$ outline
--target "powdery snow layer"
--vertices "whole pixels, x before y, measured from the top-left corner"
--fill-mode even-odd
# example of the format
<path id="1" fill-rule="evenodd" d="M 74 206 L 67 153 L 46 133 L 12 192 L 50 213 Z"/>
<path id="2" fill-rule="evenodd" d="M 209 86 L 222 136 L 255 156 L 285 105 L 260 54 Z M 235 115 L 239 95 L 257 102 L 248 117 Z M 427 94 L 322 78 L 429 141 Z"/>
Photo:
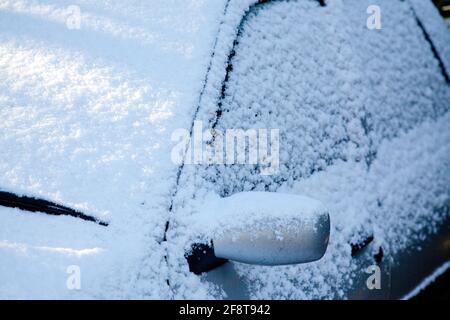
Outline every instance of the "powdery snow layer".
<path id="1" fill-rule="evenodd" d="M 414 10 L 417 15 L 421 20 L 427 32 L 432 40 L 438 51 L 439 55 L 443 62 L 448 74 L 450 75 L 450 46 L 448 45 L 450 42 L 450 34 L 448 30 L 447 26 L 445 22 L 441 17 L 438 10 L 427 1 L 419 0 L 408 0 L 411 4 Z"/>
<path id="2" fill-rule="evenodd" d="M 373 233 L 375 241 L 370 247 L 374 254 L 381 244 L 388 255 L 417 247 L 419 241 L 449 218 L 450 187 L 450 91 L 430 46 L 417 22 L 409 2 L 381 0 L 375 2 L 382 8 L 382 30 L 369 30 L 366 26 L 368 6 L 374 4 L 371 0 L 328 1 L 327 7 L 319 7 L 317 1 L 275 1 L 253 7 L 241 23 L 241 17 L 249 5 L 230 2 L 224 21 L 241 29 L 234 54 L 229 55 L 232 45 L 221 47 L 220 38 L 232 39 L 236 34 L 224 27 L 220 30 L 218 48 L 212 62 L 208 83 L 196 118 L 222 131 L 235 128 L 248 129 L 257 128 L 280 129 L 280 172 L 271 176 L 259 175 L 259 166 L 238 165 L 184 166 L 174 204 L 175 210 L 168 236 L 170 277 L 172 282 L 179 284 L 174 291 L 176 297 L 201 296 L 207 291 L 209 297 L 225 297 L 226 293 L 203 278 L 194 277 L 180 258 L 193 242 L 205 240 L 200 236 L 194 219 L 205 201 L 212 201 L 217 195 L 228 196 L 244 191 L 272 191 L 303 194 L 322 201 L 330 210 L 332 226 L 330 244 L 324 259 L 304 266 L 262 267 L 233 263 L 251 298 L 273 299 L 326 298 L 344 298 L 352 286 L 354 278 L 364 273 L 351 258 L 350 243 L 357 243 Z M 228 57 L 232 65 L 222 100 L 221 91 Z M 220 210 L 210 211 L 211 216 L 219 216 Z M 216 111 L 220 101 L 222 108 L 218 118 Z M 427 27 L 430 23 L 428 19 L 421 22 Z M 430 1 L 426 10 L 434 10 Z"/>
<path id="3" fill-rule="evenodd" d="M 191 224 L 195 224 L 199 234 L 203 234 L 206 239 L 213 239 L 217 236 L 231 235 L 229 233 L 245 231 L 258 226 L 262 228 L 280 226 L 287 230 L 289 223 L 295 223 L 297 227 L 303 225 L 315 226 L 327 213 L 327 208 L 319 201 L 310 197 L 288 194 L 260 192 L 241 192 L 229 197 L 223 198 L 214 197 L 201 203 L 198 211 L 199 214 L 191 217 Z"/>
<path id="4" fill-rule="evenodd" d="M 109 222 L 107 230 L 70 218 L 46 217 L 1 209 L 0 254 L 0 296 L 5 298 L 88 297 L 109 297 L 169 298 L 164 246 L 160 245 L 163 235 L 178 167 L 170 161 L 171 134 L 176 128 L 190 128 L 224 9 L 225 1 L 122 1 L 0 0 L 0 189 L 42 198 L 66 205 Z M 65 286 L 66 268 L 70 264 L 79 264 L 84 278 L 81 292 L 69 292 Z M 100 247 L 94 254 L 73 257 L 68 252 Z M 80 28 L 72 29 L 76 12 L 80 8 Z"/>
<path id="5" fill-rule="evenodd" d="M 0 248 L 1 256 L 0 273 L 1 277 L 0 294 L 2 298 L 13 299 L 31 299 L 37 297 L 43 299 L 60 299 L 90 297 L 87 292 L 100 294 L 102 290 L 112 289 L 101 285 L 102 279 L 99 275 L 108 276 L 113 276 L 113 274 L 106 274 L 112 266 L 110 262 L 111 254 L 106 248 L 105 238 L 107 230 L 103 227 L 66 217 L 54 217 L 43 214 L 22 212 L 18 209 L 0 208 L 1 221 L 0 228 Z M 70 266 L 79 266 L 81 271 L 81 291 L 67 290 L 66 283 L 70 275 Z M 115 271 L 119 272 L 120 268 L 117 264 Z"/>
<path id="6" fill-rule="evenodd" d="M 450 166 L 449 91 L 429 45 L 412 14 L 411 3 L 447 62 L 448 41 L 437 21 L 431 2 L 376 0 L 382 9 L 382 30 L 366 29 L 367 9 L 373 0 L 329 0 L 327 7 L 319 7 L 317 0 L 277 1 L 254 7 L 255 0 L 173 1 L 0 0 L 0 189 L 37 196 L 69 206 L 110 222 L 108 228 L 67 217 L 52 217 L 0 207 L 0 298 L 222 298 L 227 295 L 221 288 L 189 272 L 184 255 L 194 241 L 205 241 L 203 226 L 195 218 L 206 202 L 243 191 L 273 191 L 307 195 L 324 203 L 330 211 L 332 224 L 330 245 L 323 260 L 306 265 L 267 267 L 233 264 L 251 298 L 322 298 L 345 297 L 359 271 L 351 257 L 350 243 L 375 234 L 374 251 L 381 245 L 392 254 L 412 246 L 448 218 Z M 172 130 L 191 127 L 193 118 L 221 128 L 281 128 L 280 171 L 274 176 L 260 176 L 258 166 L 184 166 L 170 217 L 169 213 L 178 167 L 170 161 Z M 221 118 L 215 119 L 229 58 L 237 32 L 241 30 L 222 102 Z M 80 266 L 82 291 L 67 290 L 68 266 Z M 73 4 L 81 9 L 81 29 L 69 29 L 66 24 L 73 14 Z M 166 242 L 162 242 L 166 220 L 171 219 Z M 212 211 L 209 229 L 213 227 L 216 212 Z"/>

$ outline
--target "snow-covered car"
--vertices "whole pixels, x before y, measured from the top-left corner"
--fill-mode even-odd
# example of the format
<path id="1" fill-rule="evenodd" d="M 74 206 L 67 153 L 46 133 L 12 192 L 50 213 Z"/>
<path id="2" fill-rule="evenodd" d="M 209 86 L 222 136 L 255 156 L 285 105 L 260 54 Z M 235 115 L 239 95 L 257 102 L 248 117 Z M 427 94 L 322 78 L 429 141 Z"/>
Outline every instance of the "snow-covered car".
<path id="1" fill-rule="evenodd" d="M 432 278 L 450 268 L 450 35 L 432 1 L 418 0 L 220 0 L 120 1 L 0 0 L 0 297 L 6 299 L 56 298 L 61 299 L 367 299 L 411 297 Z"/>

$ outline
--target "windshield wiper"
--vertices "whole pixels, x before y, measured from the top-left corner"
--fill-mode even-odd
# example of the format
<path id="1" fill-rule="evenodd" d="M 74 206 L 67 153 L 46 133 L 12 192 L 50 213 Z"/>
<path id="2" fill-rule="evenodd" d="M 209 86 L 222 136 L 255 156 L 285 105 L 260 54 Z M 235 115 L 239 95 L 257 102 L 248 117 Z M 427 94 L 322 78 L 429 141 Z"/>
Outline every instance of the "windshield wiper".
<path id="1" fill-rule="evenodd" d="M 0 191 L 0 206 L 20 209 L 25 211 L 46 213 L 46 214 L 59 216 L 60 215 L 64 215 L 69 216 L 96 223 L 102 226 L 108 226 L 108 223 L 99 220 L 91 216 L 86 215 L 80 212 L 75 210 L 46 200 L 33 198 L 34 197 L 21 196 L 8 192 Z"/>

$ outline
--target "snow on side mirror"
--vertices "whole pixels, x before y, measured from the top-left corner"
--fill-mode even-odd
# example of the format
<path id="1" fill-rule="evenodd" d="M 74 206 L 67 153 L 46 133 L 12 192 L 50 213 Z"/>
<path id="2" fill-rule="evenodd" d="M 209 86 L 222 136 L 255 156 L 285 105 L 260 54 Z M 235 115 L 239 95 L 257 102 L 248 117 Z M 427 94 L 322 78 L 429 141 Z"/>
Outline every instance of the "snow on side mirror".
<path id="1" fill-rule="evenodd" d="M 288 194 L 261 192 L 242 192 L 226 198 L 215 198 L 203 204 L 199 214 L 195 219 L 199 224 L 197 225 L 203 234 L 202 239 L 210 239 L 205 242 L 194 243 L 191 250 L 186 255 L 190 271 L 196 274 L 200 274 L 218 267 L 229 260 L 250 264 L 272 266 L 313 262 L 322 258 L 327 249 L 330 233 L 330 220 L 328 212 L 322 203 L 317 200 L 304 196 Z"/>
<path id="2" fill-rule="evenodd" d="M 325 254 L 328 244 L 330 232 L 330 220 L 328 212 L 321 202 L 304 196 L 264 192 L 246 192 L 236 194 L 230 197 L 221 199 L 219 204 L 221 213 L 218 220 L 220 227 L 212 239 L 215 257 L 249 264 L 264 265 L 270 266 L 305 263 L 319 260 Z"/>

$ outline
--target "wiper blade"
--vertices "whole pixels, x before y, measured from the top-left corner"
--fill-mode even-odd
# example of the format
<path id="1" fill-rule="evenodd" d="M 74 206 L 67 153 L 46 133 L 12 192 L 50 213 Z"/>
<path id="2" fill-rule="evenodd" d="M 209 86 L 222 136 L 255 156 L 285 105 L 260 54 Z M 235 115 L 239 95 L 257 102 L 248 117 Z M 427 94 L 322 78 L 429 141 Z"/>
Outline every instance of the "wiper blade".
<path id="1" fill-rule="evenodd" d="M 34 212 L 39 212 L 57 216 L 62 215 L 69 216 L 96 223 L 102 226 L 108 226 L 108 223 L 97 219 L 97 218 L 90 216 L 84 214 L 71 208 L 66 207 L 46 200 L 33 198 L 34 197 L 21 196 L 8 192 L 0 191 L 0 206 L 20 209 L 25 211 Z"/>

